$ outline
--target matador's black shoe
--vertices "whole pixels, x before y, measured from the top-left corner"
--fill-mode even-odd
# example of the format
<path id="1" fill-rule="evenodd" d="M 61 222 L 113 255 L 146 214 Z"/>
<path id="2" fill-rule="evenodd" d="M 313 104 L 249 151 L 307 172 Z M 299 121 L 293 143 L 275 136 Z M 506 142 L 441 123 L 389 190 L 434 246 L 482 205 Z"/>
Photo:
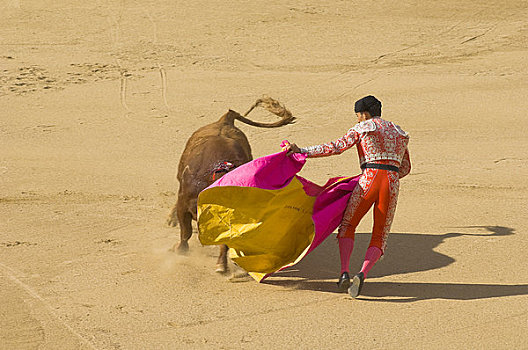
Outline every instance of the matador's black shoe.
<path id="1" fill-rule="evenodd" d="M 358 297 L 361 292 L 362 287 L 363 287 L 365 277 L 363 272 L 359 272 L 358 274 L 353 277 L 352 282 L 349 288 L 348 287 L 348 292 L 350 296 L 354 298 Z"/>
<path id="2" fill-rule="evenodd" d="M 339 279 L 338 283 L 337 281 L 338 290 L 341 292 L 346 292 L 350 285 L 350 278 L 348 272 L 343 272 Z"/>

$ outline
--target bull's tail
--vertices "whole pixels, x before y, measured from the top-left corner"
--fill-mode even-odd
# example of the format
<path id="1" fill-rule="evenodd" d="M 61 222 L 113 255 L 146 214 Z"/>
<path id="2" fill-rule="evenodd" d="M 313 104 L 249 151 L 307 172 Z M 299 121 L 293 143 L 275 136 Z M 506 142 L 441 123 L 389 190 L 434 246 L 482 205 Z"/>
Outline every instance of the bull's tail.
<path id="1" fill-rule="evenodd" d="M 295 119 L 290 111 L 285 108 L 281 103 L 269 97 L 263 97 L 265 98 L 258 99 L 255 103 L 243 116 L 237 113 L 236 114 L 235 119 L 236 119 L 249 125 L 266 128 L 272 128 L 279 127 L 285 125 L 294 123 Z M 256 107 L 261 107 L 266 109 L 270 112 L 282 118 L 278 121 L 273 123 L 264 123 L 256 122 L 246 118 L 249 113 Z"/>

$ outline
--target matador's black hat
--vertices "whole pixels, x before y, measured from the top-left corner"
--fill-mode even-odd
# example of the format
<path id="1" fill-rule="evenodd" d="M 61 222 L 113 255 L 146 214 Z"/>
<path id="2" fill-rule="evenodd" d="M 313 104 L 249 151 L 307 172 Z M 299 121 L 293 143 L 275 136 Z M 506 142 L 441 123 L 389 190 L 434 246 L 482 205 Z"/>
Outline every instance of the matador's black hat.
<path id="1" fill-rule="evenodd" d="M 354 109 L 356 113 L 361 112 L 365 112 L 365 111 L 369 112 L 372 116 L 380 116 L 381 114 L 381 107 L 382 105 L 380 101 L 375 97 L 371 95 L 364 97 L 355 102 L 355 107 Z"/>

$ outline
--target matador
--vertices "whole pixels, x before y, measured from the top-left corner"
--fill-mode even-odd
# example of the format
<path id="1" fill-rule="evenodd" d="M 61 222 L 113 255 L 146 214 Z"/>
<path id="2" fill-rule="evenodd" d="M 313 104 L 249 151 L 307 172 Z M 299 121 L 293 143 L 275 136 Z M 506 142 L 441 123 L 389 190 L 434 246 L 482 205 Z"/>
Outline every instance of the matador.
<path id="1" fill-rule="evenodd" d="M 384 253 L 388 237 L 396 208 L 399 190 L 399 179 L 404 177 L 410 172 L 411 166 L 408 148 L 409 135 L 394 123 L 381 118 L 381 102 L 373 96 L 367 96 L 355 102 L 355 111 L 358 123 L 353 127 L 342 137 L 333 142 L 307 147 L 300 148 L 295 144 L 291 144 L 286 148 L 290 153 L 305 153 L 308 158 L 315 157 L 321 157 L 340 154 L 350 148 L 356 146 L 362 171 L 358 184 L 353 191 L 351 195 L 341 223 L 338 230 L 338 240 L 341 264 L 341 274 L 337 283 L 339 291 L 348 292 L 353 298 L 357 297 L 360 293 L 368 273 Z M 361 220 L 371 207 L 374 207 L 373 214 L 374 220 L 371 239 L 361 270 L 351 280 L 349 273 L 349 261 L 353 250 L 356 228 Z"/>

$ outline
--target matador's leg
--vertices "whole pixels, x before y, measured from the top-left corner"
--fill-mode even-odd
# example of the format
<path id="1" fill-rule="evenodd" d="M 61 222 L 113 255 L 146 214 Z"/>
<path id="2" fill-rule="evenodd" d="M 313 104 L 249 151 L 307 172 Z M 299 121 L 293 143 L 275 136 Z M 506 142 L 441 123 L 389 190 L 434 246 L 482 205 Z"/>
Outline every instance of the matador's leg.
<path id="1" fill-rule="evenodd" d="M 386 244 L 387 239 L 394 216 L 397 202 L 399 186 L 398 179 L 391 176 L 393 172 L 385 171 L 386 175 L 380 177 L 381 180 L 378 200 L 374 207 L 374 220 L 372 236 L 361 271 L 366 276 L 370 270 L 383 254 Z"/>
<path id="2" fill-rule="evenodd" d="M 351 194 L 343 219 L 338 231 L 338 240 L 341 265 L 341 276 L 338 282 L 338 288 L 342 291 L 346 291 L 350 285 L 349 266 L 350 257 L 354 246 L 355 230 L 363 216 L 367 213 L 373 203 L 372 198 L 365 198 L 364 193 L 370 193 L 369 188 L 362 187 L 360 182 Z"/>

